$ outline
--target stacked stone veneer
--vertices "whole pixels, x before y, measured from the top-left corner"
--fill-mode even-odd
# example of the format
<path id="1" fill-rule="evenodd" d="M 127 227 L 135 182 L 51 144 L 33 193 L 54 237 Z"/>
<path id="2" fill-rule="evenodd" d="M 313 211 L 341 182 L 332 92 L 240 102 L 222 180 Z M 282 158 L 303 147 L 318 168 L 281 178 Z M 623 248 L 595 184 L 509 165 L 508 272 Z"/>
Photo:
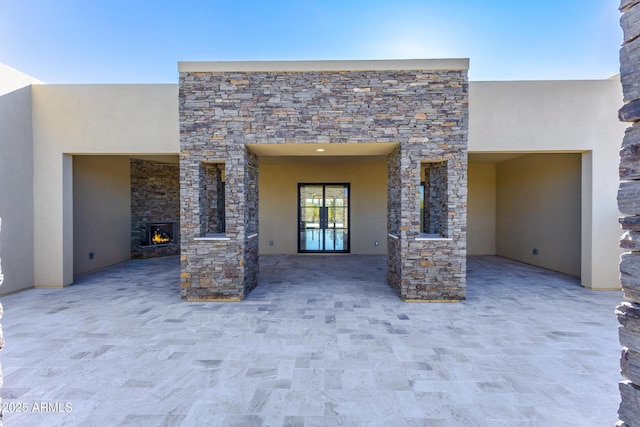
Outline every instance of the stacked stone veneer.
<path id="1" fill-rule="evenodd" d="M 389 182 L 388 211 L 389 283 L 404 300 L 463 299 L 465 294 L 466 194 L 468 104 L 466 69 L 339 71 L 202 71 L 203 67 L 182 67 L 180 75 L 181 197 L 182 296 L 190 300 L 240 300 L 257 284 L 258 264 L 258 160 L 245 144 L 305 144 L 316 143 L 349 144 L 385 142 L 399 145 L 388 157 Z M 445 161 L 447 166 L 448 239 L 420 240 L 420 178 L 423 162 Z M 225 234 L 207 239 L 200 233 L 204 210 L 199 201 L 202 184 L 198 177 L 201 164 L 225 164 Z"/>
<path id="2" fill-rule="evenodd" d="M 623 216 L 619 219 L 625 233 L 621 239 L 621 247 L 629 250 L 621 256 L 620 274 L 625 300 L 615 310 L 621 325 L 619 329 L 620 342 L 623 347 L 621 359 L 621 372 L 626 379 L 620 383 L 621 403 L 618 413 L 620 426 L 640 427 L 640 0 L 622 0 L 620 9 L 623 13 L 621 21 L 624 39 L 620 54 L 621 66 L 621 79 L 624 95 L 624 106 L 620 109 L 619 116 L 622 121 L 632 123 L 625 133 L 620 154 L 620 177 L 621 181 L 618 194 L 618 207 Z"/>
<path id="3" fill-rule="evenodd" d="M 421 164 L 420 157 L 410 150 L 403 156 L 401 146 L 389 155 L 389 197 L 388 280 L 391 287 L 405 300 L 435 301 L 442 300 L 460 300 L 466 297 L 466 244 L 467 156 L 456 152 L 455 144 L 440 143 L 440 147 L 453 146 L 449 151 L 440 155 L 445 159 L 435 167 L 431 164 Z M 429 237 L 423 237 L 420 228 L 420 167 L 437 179 L 447 178 L 447 183 L 438 186 L 445 194 L 434 191 L 430 198 L 425 195 L 425 213 L 430 212 L 432 224 Z M 429 203 L 433 204 L 432 208 L 427 207 Z M 425 221 L 429 219 L 425 214 Z"/>
<path id="4" fill-rule="evenodd" d="M 178 224 L 180 219 L 180 194 L 179 165 L 145 160 L 132 159 L 130 163 L 131 185 L 131 258 L 148 258 L 162 256 L 177 255 L 180 251 L 178 231 L 179 232 Z M 147 223 L 168 223 L 176 223 L 174 243 L 159 245 L 148 245 L 148 237 Z"/>
<path id="5" fill-rule="evenodd" d="M 424 209 L 424 217 L 425 227 L 424 232 L 442 237 L 447 237 L 448 233 L 447 231 L 449 215 L 448 198 L 447 190 L 448 186 L 448 162 L 425 163 L 424 168 L 425 181 L 424 198 L 425 202 Z"/>

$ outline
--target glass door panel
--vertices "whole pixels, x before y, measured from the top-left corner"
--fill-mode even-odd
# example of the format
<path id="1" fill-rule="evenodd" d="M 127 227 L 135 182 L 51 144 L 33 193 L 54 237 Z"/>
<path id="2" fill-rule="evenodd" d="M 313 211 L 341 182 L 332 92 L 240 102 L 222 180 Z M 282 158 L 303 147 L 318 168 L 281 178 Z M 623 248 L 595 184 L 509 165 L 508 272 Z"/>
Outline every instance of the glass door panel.
<path id="1" fill-rule="evenodd" d="M 299 252 L 349 252 L 349 184 L 299 184 L 299 228 Z"/>
<path id="2" fill-rule="evenodd" d="M 323 189 L 322 185 L 299 185 L 299 251 L 320 251 L 323 247 L 320 232 L 320 219 L 321 209 L 323 205 Z"/>

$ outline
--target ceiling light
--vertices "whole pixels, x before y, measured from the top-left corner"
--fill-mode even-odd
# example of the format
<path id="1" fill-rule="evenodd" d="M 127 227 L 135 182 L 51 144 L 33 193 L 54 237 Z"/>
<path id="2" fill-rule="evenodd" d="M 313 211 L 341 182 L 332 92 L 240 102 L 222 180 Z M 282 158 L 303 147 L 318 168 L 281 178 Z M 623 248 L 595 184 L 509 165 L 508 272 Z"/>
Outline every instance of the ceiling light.
<path id="1" fill-rule="evenodd" d="M 326 150 L 322 148 L 318 148 L 314 151 L 319 152 L 325 152 Z"/>

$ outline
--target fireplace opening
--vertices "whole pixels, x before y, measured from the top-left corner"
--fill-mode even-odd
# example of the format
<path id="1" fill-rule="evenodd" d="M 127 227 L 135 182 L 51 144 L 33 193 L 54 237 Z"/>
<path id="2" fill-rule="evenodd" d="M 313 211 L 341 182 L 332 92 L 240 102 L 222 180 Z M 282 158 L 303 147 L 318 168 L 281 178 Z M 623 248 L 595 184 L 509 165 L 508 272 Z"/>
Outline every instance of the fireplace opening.
<path id="1" fill-rule="evenodd" d="M 167 223 L 147 223 L 148 235 L 148 245 L 165 245 L 169 244 L 174 243 L 175 229 L 175 223 L 171 222 Z"/>

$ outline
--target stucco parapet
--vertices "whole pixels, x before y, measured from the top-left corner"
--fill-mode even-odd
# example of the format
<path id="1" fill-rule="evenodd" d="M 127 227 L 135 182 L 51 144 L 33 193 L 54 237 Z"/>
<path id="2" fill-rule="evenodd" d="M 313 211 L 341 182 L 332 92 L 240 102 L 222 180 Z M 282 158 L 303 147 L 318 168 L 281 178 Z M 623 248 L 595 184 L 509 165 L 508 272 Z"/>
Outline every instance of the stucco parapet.
<path id="1" fill-rule="evenodd" d="M 200 72 L 298 72 L 321 71 L 388 71 L 395 70 L 399 71 L 406 70 L 469 70 L 469 58 L 442 58 L 438 59 L 385 60 L 331 60 L 309 61 L 206 61 L 178 62 L 178 71 L 187 73 Z"/>

